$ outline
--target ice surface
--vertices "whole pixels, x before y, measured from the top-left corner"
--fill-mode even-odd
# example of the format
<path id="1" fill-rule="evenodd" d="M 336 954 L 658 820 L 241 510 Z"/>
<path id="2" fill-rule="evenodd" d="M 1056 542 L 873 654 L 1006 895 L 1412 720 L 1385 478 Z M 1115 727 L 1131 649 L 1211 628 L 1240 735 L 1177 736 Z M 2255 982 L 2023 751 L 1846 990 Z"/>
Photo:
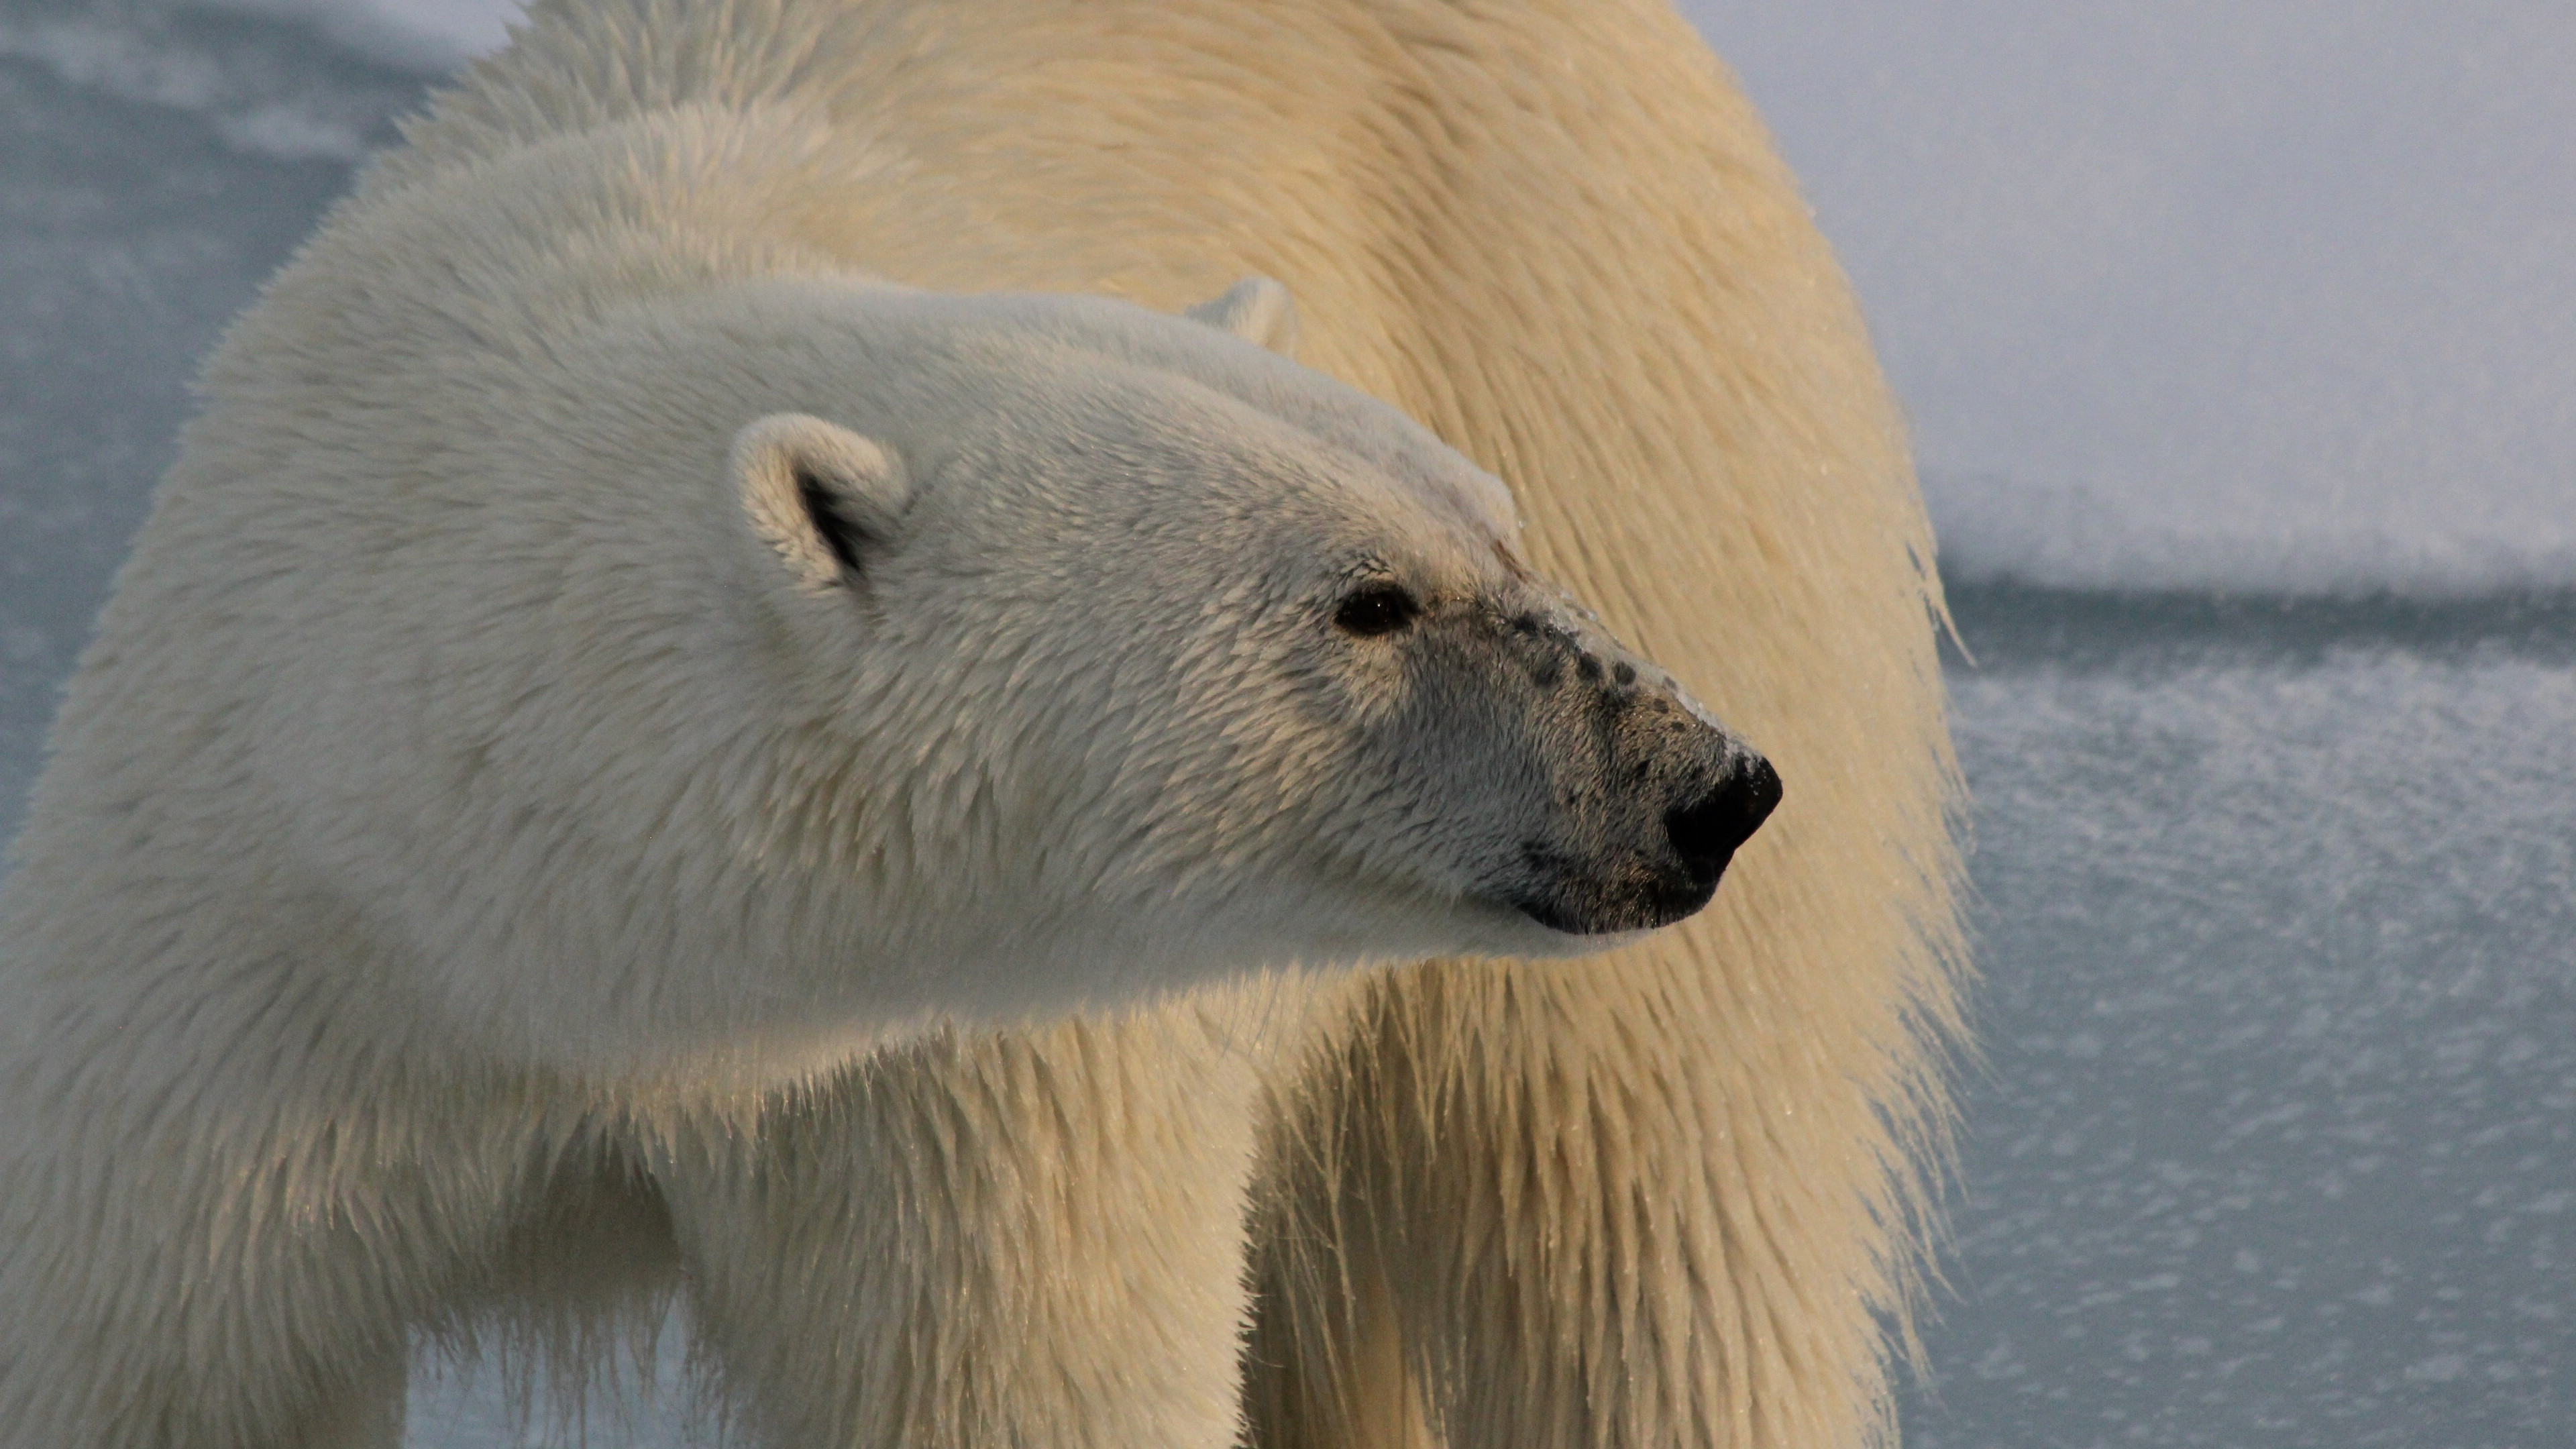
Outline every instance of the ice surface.
<path id="1" fill-rule="evenodd" d="M 2526 1444 L 2562 1441 L 2576 1400 L 2576 603 L 2502 597 L 2511 584 L 2568 585 L 2569 253 L 2533 241 L 2566 218 L 2566 11 L 2500 4 L 2409 14 L 2383 3 L 2249 7 L 1725 3 L 1707 15 L 1772 113 L 1860 278 L 1927 448 L 1953 579 L 2017 576 L 2093 589 L 1969 588 L 1959 613 L 1979 666 L 1954 669 L 1961 748 L 1975 789 L 1985 1071 L 1972 1080 L 1950 1296 L 1928 1338 L 1934 1380 L 1904 1410 L 1915 1446 Z M 180 4 L 79 5 L 7 0 L 0 39 L 0 838 L 14 831 L 45 718 L 171 446 L 193 364 L 419 91 L 429 50 L 349 50 L 357 10 L 292 7 L 306 23 Z M 508 1444 L 494 1375 L 419 1379 L 416 1445 Z M 2478 594 L 2459 602 L 2338 605 L 2137 597 L 2147 587 Z M 641 1443 L 676 1446 L 692 1436 L 670 1396 L 642 1405 Z"/>
<path id="2" fill-rule="evenodd" d="M 81 108 L 106 100 L 137 103 L 136 121 L 163 111 L 192 145 L 210 140 L 232 151 L 269 159 L 354 161 L 391 138 L 386 118 L 419 94 L 418 78 L 350 63 L 321 34 L 307 28 L 243 21 L 209 7 L 167 3 L 81 4 L 68 0 L 13 0 L 0 8 L 0 57 L 25 62 L 20 85 L 48 78 Z"/>
<path id="3" fill-rule="evenodd" d="M 1763 108 L 1863 294 L 1892 376 L 1909 405 L 1953 576 L 2103 588 L 2452 595 L 2576 583 L 2576 93 L 2576 9 L 2552 0 L 2429 6 L 2414 0 L 2118 0 L 1686 0 Z"/>
<path id="4" fill-rule="evenodd" d="M 1934 1381 L 1906 1405 L 1907 1442 L 1919 1449 L 2079 1449 L 2087 1444 L 2496 1447 L 2561 1442 L 2576 1418 L 2576 675 L 2576 613 L 2565 610 L 2150 606 L 2008 591 L 1963 598 L 1962 627 L 1983 668 L 1953 671 L 1962 759 L 1975 792 L 1984 1071 L 1972 1079 L 1951 1301 L 1928 1336 Z"/>

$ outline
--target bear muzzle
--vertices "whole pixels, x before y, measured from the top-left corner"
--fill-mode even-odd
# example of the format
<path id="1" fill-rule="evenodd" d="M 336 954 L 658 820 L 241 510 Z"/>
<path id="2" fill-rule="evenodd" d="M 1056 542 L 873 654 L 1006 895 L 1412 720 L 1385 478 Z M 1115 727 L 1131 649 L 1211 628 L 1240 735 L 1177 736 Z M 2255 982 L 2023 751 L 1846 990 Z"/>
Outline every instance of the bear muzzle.
<path id="1" fill-rule="evenodd" d="M 1735 855 L 1776 810 L 1783 785 L 1774 767 L 1656 664 L 1627 649 L 1571 600 L 1527 606 L 1513 598 L 1461 629 L 1461 676 L 1492 680 L 1497 694 L 1519 700 L 1526 724 L 1496 756 L 1496 776 L 1522 780 L 1522 805 L 1510 814 L 1506 847 L 1486 864 L 1477 894 L 1559 934 L 1583 938 L 1629 934 L 1671 925 L 1706 907 Z"/>
<path id="2" fill-rule="evenodd" d="M 1524 849 L 1525 877 L 1508 896 L 1511 905 L 1539 924 L 1568 935 L 1600 935 L 1651 930 L 1683 920 L 1707 906 L 1735 854 L 1759 829 L 1783 798 L 1780 778 L 1768 761 L 1735 745 L 1726 768 L 1712 780 L 1701 774 L 1655 817 L 1660 829 L 1625 850 L 1576 852 L 1533 846 Z"/>

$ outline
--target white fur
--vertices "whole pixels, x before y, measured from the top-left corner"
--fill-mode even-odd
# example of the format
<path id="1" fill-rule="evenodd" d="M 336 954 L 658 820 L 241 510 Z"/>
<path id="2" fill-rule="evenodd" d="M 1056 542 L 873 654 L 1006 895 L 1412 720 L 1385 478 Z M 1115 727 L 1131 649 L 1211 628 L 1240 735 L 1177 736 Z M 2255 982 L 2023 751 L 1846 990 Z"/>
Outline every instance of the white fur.
<path id="1" fill-rule="evenodd" d="M 540 7 L 519 43 L 444 98 L 234 334 L 67 706 L 0 914 L 0 1446 L 380 1443 L 409 1333 L 461 1331 L 482 1313 L 633 1312 L 678 1282 L 747 1425 L 780 1443 L 1225 1445 L 1406 1441 L 1575 1445 L 1860 1443 L 1885 1424 L 1878 1311 L 1901 1308 L 1941 1095 L 1927 1039 L 1950 1024 L 1950 774 L 1930 628 L 1929 546 L 1894 422 L 1845 290 L 1750 113 L 1675 16 L 1649 2 L 604 0 Z M 1310 855 L 1351 762 L 1281 713 L 1289 671 L 1252 621 L 1350 548 L 1405 548 L 1459 579 L 1506 566 L 1509 502 L 1433 443 L 1284 362 L 1097 304 L 934 294 L 1099 293 L 1174 312 L 1250 273 L 1285 281 L 1298 315 L 1257 284 L 1197 314 L 1344 382 L 1402 408 L 1510 483 L 1533 522 L 1527 546 L 1772 756 L 1789 796 L 1701 919 L 1609 958 L 1436 964 L 1337 980 L 1259 966 L 1547 948 L 1533 927 L 1462 906 L 1440 863 L 1364 837 L 1330 867 Z M 917 616 L 891 573 L 856 600 L 781 489 L 801 467 L 889 533 L 947 513 L 888 557 L 960 588 Z M 1212 449 L 1271 482 L 1238 510 L 1206 488 L 1160 532 L 1119 478 L 1165 478 Z M 924 484 L 961 451 L 1007 481 L 992 517 Z M 1121 463 L 1074 486 L 1024 438 L 1070 432 Z M 923 629 L 909 663 L 872 654 L 871 617 Z M 1077 565 L 1108 538 L 1136 554 L 1114 590 Z M 1024 390 L 1000 411 L 969 406 L 995 375 Z M 1239 583 L 1253 558 L 1306 568 Z"/>

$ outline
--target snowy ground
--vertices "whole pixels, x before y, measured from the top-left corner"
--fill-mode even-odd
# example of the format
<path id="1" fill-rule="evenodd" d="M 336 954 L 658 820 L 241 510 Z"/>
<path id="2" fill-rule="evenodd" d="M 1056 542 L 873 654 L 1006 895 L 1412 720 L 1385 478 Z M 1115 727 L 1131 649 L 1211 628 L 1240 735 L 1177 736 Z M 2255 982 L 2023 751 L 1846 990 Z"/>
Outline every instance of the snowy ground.
<path id="1" fill-rule="evenodd" d="M 1905 1425 L 1912 1445 L 2552 1445 L 2576 1422 L 2576 587 L 2576 418 L 2511 326 L 2490 356 L 2475 341 L 2509 289 L 2541 323 L 2575 321 L 2576 264 L 2528 253 L 2517 218 L 2576 215 L 2564 140 L 2506 146 L 2534 124 L 2515 79 L 2576 37 L 2513 6 L 2486 7 L 2469 79 L 2493 94 L 2469 131 L 2408 153 L 2458 152 L 2440 184 L 2476 197 L 2479 148 L 2512 152 L 2513 205 L 2442 241 L 2471 294 L 2443 315 L 2379 314 L 2356 284 L 2336 347 L 2353 396 L 2339 403 L 2299 347 L 2282 356 L 2303 387 L 2225 395 L 2200 386 L 2189 328 L 2139 323 L 2149 356 L 2085 370 L 2109 345 L 2048 297 L 2012 296 L 2019 336 L 1942 326 L 1975 310 L 1993 262 L 2054 245 L 2094 284 L 2063 221 L 1963 239 L 1906 209 L 1921 196 L 1830 150 L 1955 120 L 1897 61 L 1958 37 L 1863 23 L 1866 0 L 1817 11 L 1844 30 L 1792 33 L 1783 9 L 1711 1 L 1700 13 L 1736 53 L 1850 254 L 1922 427 L 1948 546 L 1980 582 L 1958 600 L 1970 664 L 1951 672 L 1975 813 L 1985 1066 L 1972 1078 L 1950 1282 Z M 0 0 L 0 836 L 14 829 L 51 702 L 172 442 L 190 366 L 347 180 L 347 167 L 421 84 L 416 73 L 488 38 L 499 6 L 240 2 L 230 12 Z M 2300 457 L 2385 458 L 2351 407 L 2403 432 L 2402 460 L 2443 439 L 2468 441 L 2436 490 L 2396 473 L 2275 466 L 2288 440 L 2329 439 Z M 496 1443 L 490 1383 L 422 1392 L 413 1437 L 421 1445 Z M 2095 222 L 2130 238 L 2143 221 L 2113 205 L 2155 181 L 2094 135 Z M 2271 420 L 2280 434 L 2233 462 L 2117 446 L 2160 427 L 2201 440 L 2254 437 Z M 2098 42 L 2064 26 L 2013 31 L 2030 76 L 2080 62 Z M 2012 176 L 1991 135 L 1913 156 L 1981 171 L 1988 199 Z M 2368 53 L 2375 4 L 2352 6 L 2328 57 Z M 2170 278 L 2131 290 L 2102 326 L 2129 326 Z M 2384 238 L 2318 261 L 2338 277 L 2397 244 Z M 2279 36 L 2229 52 L 2240 71 L 2279 60 Z M 2326 586 L 2384 593 L 2366 604 L 2288 598 Z M 2438 379 L 2369 323 L 2441 359 Z M 1962 24 L 2013 6 L 1945 2 Z M 671 1440 L 669 1415 L 648 1407 L 642 1438 Z M 2335 299 L 2280 302 L 2294 326 Z M 2425 36 L 2393 28 L 2420 71 Z M 2315 205 L 2361 204 L 2315 181 Z"/>
<path id="2" fill-rule="evenodd" d="M 1907 1408 L 1913 1445 L 2537 1445 L 2563 1442 L 2576 1408 L 2576 829 L 2576 611 L 2398 606 L 2290 611 L 2025 594 L 1963 598 L 1961 626 L 1983 667 L 1953 672 L 1962 752 L 1975 791 L 1986 1068 L 1968 1092 L 1969 1136 L 1949 1306 L 1931 1340 L 1935 1382 Z"/>

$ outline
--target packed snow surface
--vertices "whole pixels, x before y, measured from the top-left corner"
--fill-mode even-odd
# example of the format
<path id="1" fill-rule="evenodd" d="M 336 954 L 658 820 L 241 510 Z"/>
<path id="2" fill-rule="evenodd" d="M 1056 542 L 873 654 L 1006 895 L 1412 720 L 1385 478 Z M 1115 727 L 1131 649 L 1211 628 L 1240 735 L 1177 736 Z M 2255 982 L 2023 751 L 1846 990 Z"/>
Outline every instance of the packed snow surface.
<path id="1" fill-rule="evenodd" d="M 1908 405 L 1951 576 L 2090 588 L 2452 596 L 2576 583 L 2576 99 L 2576 9 L 2554 0 L 2428 6 L 2416 0 L 1802 0 L 1684 0 L 1762 106 L 1861 291 L 1892 376 Z"/>
<path id="2" fill-rule="evenodd" d="M 2531 0 L 2442 8 L 2384 0 L 2047 4 L 2047 0 L 1691 0 L 1766 110 L 1857 279 L 1917 431 L 1968 651 L 1951 672 L 1974 814 L 1982 1065 L 1971 1071 L 1947 1295 L 1926 1337 L 1932 1376 L 1904 1405 L 1909 1445 L 2538 1445 L 2576 1419 L 2576 433 L 2575 10 Z M 507 4 L 6 0 L 0 28 L 0 838 L 14 831 L 57 693 L 173 444 L 192 367 L 436 73 L 503 39 Z M 493 1375 L 420 1377 L 415 1445 L 505 1443 Z M 637 1443 L 680 1444 L 697 1434 L 670 1393 L 635 1403 Z"/>

